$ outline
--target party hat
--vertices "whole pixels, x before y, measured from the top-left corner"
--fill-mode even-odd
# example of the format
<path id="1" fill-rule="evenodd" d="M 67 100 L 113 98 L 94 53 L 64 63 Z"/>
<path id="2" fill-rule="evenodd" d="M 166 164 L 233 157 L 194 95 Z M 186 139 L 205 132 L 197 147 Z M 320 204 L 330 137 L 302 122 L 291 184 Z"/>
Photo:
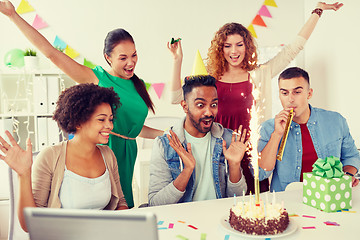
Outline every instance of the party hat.
<path id="1" fill-rule="evenodd" d="M 208 73 L 206 69 L 203 61 L 200 54 L 199 50 L 198 49 L 195 58 L 191 75 L 208 75 Z"/>

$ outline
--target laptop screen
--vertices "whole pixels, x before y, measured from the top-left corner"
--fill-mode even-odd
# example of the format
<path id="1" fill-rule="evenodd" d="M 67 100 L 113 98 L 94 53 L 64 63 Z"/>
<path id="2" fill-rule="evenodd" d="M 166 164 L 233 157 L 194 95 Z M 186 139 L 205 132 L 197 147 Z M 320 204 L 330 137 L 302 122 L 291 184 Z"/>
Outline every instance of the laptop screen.
<path id="1" fill-rule="evenodd" d="M 92 210 L 59 209 L 49 208 L 25 208 L 24 211 L 26 224 L 30 235 L 31 240 L 61 240 L 84 239 L 88 240 L 111 239 L 139 239 L 158 240 L 157 220 L 155 214 L 150 212 L 135 213 L 130 210 L 116 211 Z"/>

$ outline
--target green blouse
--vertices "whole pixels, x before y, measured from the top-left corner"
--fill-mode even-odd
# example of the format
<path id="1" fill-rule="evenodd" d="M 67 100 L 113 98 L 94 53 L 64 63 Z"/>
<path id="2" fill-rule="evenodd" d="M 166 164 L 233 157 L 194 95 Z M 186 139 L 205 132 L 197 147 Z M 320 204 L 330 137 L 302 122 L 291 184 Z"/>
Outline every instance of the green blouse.
<path id="1" fill-rule="evenodd" d="M 115 92 L 117 93 L 120 98 L 121 106 L 117 109 L 114 120 L 114 127 L 113 132 L 132 138 L 136 138 L 142 129 L 148 113 L 148 109 L 145 103 L 137 91 L 132 81 L 113 76 L 104 70 L 101 66 L 96 66 L 93 71 L 99 80 L 98 85 L 104 87 L 113 87 Z M 121 185 L 126 200 L 129 208 L 134 206 L 133 200 L 132 187 L 133 172 L 137 153 L 137 147 L 136 140 L 129 140 L 112 135 L 110 135 L 109 142 L 108 144 L 114 153 L 117 159 Z"/>

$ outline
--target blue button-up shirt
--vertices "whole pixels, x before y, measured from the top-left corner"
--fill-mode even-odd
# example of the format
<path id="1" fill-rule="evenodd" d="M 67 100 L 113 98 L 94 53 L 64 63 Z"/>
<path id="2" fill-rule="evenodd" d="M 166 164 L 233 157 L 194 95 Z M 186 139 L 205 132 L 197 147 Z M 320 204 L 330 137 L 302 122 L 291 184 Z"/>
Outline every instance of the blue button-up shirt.
<path id="1" fill-rule="evenodd" d="M 359 169 L 360 165 L 360 156 L 350 132 L 345 118 L 339 113 L 312 107 L 309 105 L 311 112 L 307 125 L 318 157 L 323 159 L 330 156 L 338 157 L 344 166 L 349 165 Z M 259 174 L 260 181 L 269 177 L 273 173 L 270 189 L 272 191 L 284 191 L 287 185 L 292 182 L 299 182 L 301 173 L 302 163 L 302 142 L 300 125 L 292 121 L 284 151 L 282 161 L 277 160 L 274 169 L 270 171 L 266 171 L 260 167 Z M 262 124 L 260 132 L 260 137 L 257 151 L 261 152 L 269 141 L 274 129 L 274 119 L 270 119 Z"/>

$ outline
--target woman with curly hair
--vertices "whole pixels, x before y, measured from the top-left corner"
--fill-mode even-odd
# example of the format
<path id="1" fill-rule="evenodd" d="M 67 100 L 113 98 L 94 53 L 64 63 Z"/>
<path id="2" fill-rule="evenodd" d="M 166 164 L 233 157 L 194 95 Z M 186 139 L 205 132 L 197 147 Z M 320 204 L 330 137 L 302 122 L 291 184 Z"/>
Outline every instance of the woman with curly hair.
<path id="1" fill-rule="evenodd" d="M 118 161 L 119 171 L 122 187 L 129 207 L 133 207 L 132 180 L 137 151 L 136 136 L 153 139 L 163 134 L 163 131 L 147 127 L 144 123 L 149 110 L 154 111 L 154 106 L 146 89 L 144 81 L 140 79 L 133 73 L 138 59 L 134 41 L 131 35 L 125 29 L 116 29 L 108 33 L 105 41 L 103 54 L 111 69 L 107 71 L 100 66 L 98 66 L 93 69 L 80 64 L 65 54 L 55 48 L 34 28 L 25 21 L 15 10 L 13 5 L 8 1 L 0 1 L 0 12 L 9 17 L 9 18 L 38 50 L 40 51 L 68 76 L 78 83 L 92 83 L 107 87 L 113 87 L 115 92 L 122 98 L 122 108 L 117 112 L 118 116 L 114 124 L 114 133 L 110 136 L 108 144 L 115 154 Z"/>
<path id="2" fill-rule="evenodd" d="M 110 88 L 106 88 L 93 84 L 80 84 L 66 89 L 59 97 L 53 118 L 64 131 L 74 134 L 74 138 L 46 148 L 41 151 L 33 164 L 32 153 L 32 147 L 30 139 L 27 140 L 26 150 L 21 149 L 9 132 L 5 131 L 11 143 L 6 142 L 0 135 L 0 149 L 6 156 L 0 155 L 0 159 L 4 160 L 19 175 L 19 221 L 23 229 L 27 231 L 22 208 L 30 207 L 66 208 L 77 209 L 98 209 L 117 210 L 128 209 L 128 207 L 121 188 L 116 157 L 110 148 L 105 145 L 97 145 L 108 143 L 110 133 L 113 128 L 113 122 L 116 110 L 120 105 L 119 96 Z"/>
<path id="3" fill-rule="evenodd" d="M 283 48 L 282 51 L 266 63 L 261 65 L 257 65 L 257 52 L 256 44 L 250 32 L 242 25 L 238 23 L 228 23 L 221 27 L 215 34 L 208 51 L 207 66 L 208 73 L 217 79 L 218 103 L 218 114 L 215 120 L 227 128 L 235 130 L 241 125 L 249 131 L 250 111 L 254 100 L 252 93 L 253 85 L 259 92 L 259 99 L 256 100 L 258 108 L 262 117 L 261 122 L 267 119 L 271 118 L 272 101 L 271 92 L 271 79 L 283 70 L 297 55 L 303 48 L 315 27 L 321 15 L 324 10 L 338 10 L 343 4 L 337 2 L 333 4 L 328 4 L 319 2 L 308 20 L 297 35 L 295 41 Z M 171 44 L 168 43 L 168 47 L 172 54 L 174 59 L 174 67 L 172 85 L 172 104 L 178 104 L 182 100 L 181 81 L 181 69 L 182 57 L 181 40 Z M 246 178 L 248 188 L 248 192 L 254 192 L 254 180 L 248 166 L 250 157 L 247 153 L 242 162 L 243 173 Z M 262 192 L 269 189 L 268 179 L 260 182 L 260 188 Z"/>

